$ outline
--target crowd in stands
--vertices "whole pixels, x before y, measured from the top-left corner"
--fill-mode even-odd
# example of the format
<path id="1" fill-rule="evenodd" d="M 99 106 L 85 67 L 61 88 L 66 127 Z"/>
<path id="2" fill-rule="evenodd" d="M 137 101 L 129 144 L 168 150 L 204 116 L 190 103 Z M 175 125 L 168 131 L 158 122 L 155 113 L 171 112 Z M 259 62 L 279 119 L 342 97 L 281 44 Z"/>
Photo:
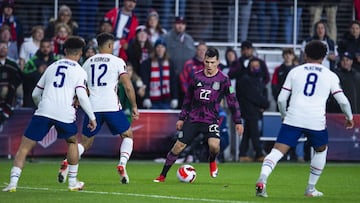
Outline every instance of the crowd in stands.
<path id="1" fill-rule="evenodd" d="M 97 52 L 96 34 L 107 32 L 113 33 L 116 38 L 113 54 L 120 57 L 126 61 L 136 93 L 139 108 L 148 109 L 180 109 L 187 85 L 194 72 L 204 68 L 203 58 L 207 47 L 206 40 L 212 40 L 206 34 L 212 24 L 207 21 L 212 18 L 207 18 L 213 10 L 207 1 L 180 1 L 181 8 L 185 8 L 185 3 L 197 5 L 199 15 L 188 19 L 184 15 L 184 9 L 180 10 L 179 15 L 170 24 L 168 17 L 163 17 L 164 13 L 159 14 L 155 9 L 150 9 L 143 21 L 139 20 L 134 10 L 137 4 L 137 0 L 123 0 L 118 8 L 113 8 L 107 12 L 93 35 L 84 39 L 87 44 L 80 64 Z M 14 14 L 15 0 L 3 0 L 1 5 L 0 32 L 0 123 L 9 118 L 14 108 L 19 106 L 35 108 L 31 98 L 31 93 L 41 75 L 46 69 L 48 65 L 64 56 L 63 44 L 70 35 L 77 35 L 83 25 L 74 21 L 72 17 L 73 13 L 70 7 L 66 5 L 60 5 L 58 13 L 58 18 L 50 20 L 46 27 L 39 25 L 32 27 L 30 38 L 24 38 L 21 21 Z M 287 73 L 295 66 L 304 62 L 304 55 L 296 56 L 292 48 L 283 49 L 283 62 L 279 62 L 279 66 L 275 69 L 275 73 L 271 76 L 265 61 L 256 56 L 255 49 L 252 42 L 248 40 L 249 18 L 252 4 L 256 2 L 261 5 L 259 12 L 271 12 L 271 25 L 261 25 L 270 21 L 259 18 L 259 28 L 268 28 L 268 31 L 258 30 L 259 35 L 269 43 L 274 43 L 273 37 L 277 37 L 276 29 L 271 29 L 279 26 L 278 1 L 265 1 L 256 0 L 242 2 L 240 12 L 243 17 L 240 23 L 242 29 L 241 38 L 241 52 L 237 53 L 234 48 L 228 48 L 225 53 L 225 63 L 219 66 L 235 83 L 237 96 L 242 112 L 242 116 L 245 121 L 245 132 L 240 148 L 240 157 L 243 162 L 251 159 L 247 156 L 250 139 L 255 151 L 255 160 L 262 161 L 264 154 L 259 140 L 261 129 L 258 124 L 263 114 L 269 107 L 270 97 L 266 85 L 271 81 L 271 92 L 275 101 Z M 358 12 L 359 1 L 354 0 L 358 20 L 351 21 L 348 32 L 337 35 L 336 20 L 337 1 L 318 1 L 318 5 L 310 8 L 312 26 L 309 30 L 309 37 L 302 39 L 303 44 L 313 40 L 320 40 L 328 46 L 328 55 L 323 64 L 335 72 L 340 78 L 341 84 L 350 101 L 354 113 L 360 113 L 360 25 Z M 329 112 L 339 112 L 339 107 L 329 100 Z M 188 31 L 187 26 L 192 26 L 196 23 L 200 25 L 196 31 Z M 326 10 L 327 21 L 321 19 L 322 9 Z M 293 34 L 289 32 L 285 42 L 290 42 Z M 169 8 L 170 1 L 164 1 L 163 7 Z M 304 9 L 299 3 L 298 14 Z M 288 27 L 292 26 L 293 21 L 288 19 Z M 290 3 L 285 9 L 290 9 Z"/>

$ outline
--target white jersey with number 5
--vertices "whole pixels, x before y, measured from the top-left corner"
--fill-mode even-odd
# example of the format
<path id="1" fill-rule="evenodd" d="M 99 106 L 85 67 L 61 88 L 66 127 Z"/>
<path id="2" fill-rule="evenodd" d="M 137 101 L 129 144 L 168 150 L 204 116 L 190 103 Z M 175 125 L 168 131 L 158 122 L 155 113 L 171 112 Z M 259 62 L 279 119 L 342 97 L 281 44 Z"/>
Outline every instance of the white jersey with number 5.
<path id="1" fill-rule="evenodd" d="M 334 94 L 338 92 L 343 92 L 339 84 L 339 78 L 328 68 L 320 64 L 306 63 L 295 68 L 290 71 L 282 88 L 285 90 L 291 91 L 290 103 L 284 119 L 284 123 L 293 126 L 315 130 L 321 130 L 325 129 L 326 121 L 325 113 L 326 107 L 326 102 L 330 93 Z"/>
<path id="2" fill-rule="evenodd" d="M 88 75 L 87 83 L 90 94 L 90 101 L 92 105 L 94 112 L 102 112 L 118 111 L 122 108 L 117 95 L 118 82 L 119 78 L 121 74 L 127 73 L 125 69 L 126 64 L 122 59 L 111 54 L 103 54 L 99 53 L 87 59 L 83 66 Z"/>
<path id="3" fill-rule="evenodd" d="M 38 82 L 37 87 L 43 90 L 41 99 L 37 109 L 35 115 L 43 116 L 47 117 L 67 123 L 70 123 L 74 121 L 76 117 L 75 112 L 75 108 L 72 106 L 76 88 L 82 88 L 86 89 L 86 83 L 87 77 L 86 73 L 78 63 L 72 60 L 66 59 L 62 59 L 55 62 L 48 67 Z"/>

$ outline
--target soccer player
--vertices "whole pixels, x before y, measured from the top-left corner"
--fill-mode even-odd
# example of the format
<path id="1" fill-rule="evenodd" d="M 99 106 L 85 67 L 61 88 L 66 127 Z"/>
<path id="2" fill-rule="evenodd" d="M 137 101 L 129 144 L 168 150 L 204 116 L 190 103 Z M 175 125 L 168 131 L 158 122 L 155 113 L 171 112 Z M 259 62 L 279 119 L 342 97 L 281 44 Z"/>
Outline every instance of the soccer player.
<path id="1" fill-rule="evenodd" d="M 326 162 L 328 135 L 326 127 L 325 107 L 327 99 L 330 93 L 334 96 L 346 118 L 345 126 L 347 130 L 354 127 L 353 117 L 350 104 L 339 85 L 339 78 L 328 68 L 320 64 L 327 53 L 327 48 L 321 41 L 315 40 L 308 43 L 305 48 L 306 60 L 307 63 L 294 68 L 289 72 L 278 98 L 278 106 L 283 122 L 275 144 L 270 153 L 265 158 L 262 164 L 260 175 L 256 184 L 256 196 L 263 197 L 267 197 L 266 186 L 267 180 L 277 163 L 288 151 L 290 147 L 295 147 L 299 138 L 302 134 L 306 135 L 311 145 L 314 149 L 315 153 L 311 160 L 310 167 L 310 173 L 307 187 L 305 191 L 305 196 L 315 197 L 316 196 L 323 196 L 323 193 L 317 190 L 315 186 L 325 166 Z M 289 106 L 286 110 L 287 101 L 290 96 Z"/>
<path id="2" fill-rule="evenodd" d="M 79 158 L 87 150 L 90 148 L 94 140 L 95 136 L 100 130 L 104 122 L 107 124 L 110 130 L 113 135 L 118 135 L 120 134 L 123 139 L 120 149 L 120 159 L 117 168 L 120 178 L 122 184 L 129 184 L 129 178 L 126 171 L 126 165 L 133 149 L 133 135 L 132 130 L 126 116 L 123 111 L 117 95 L 117 91 L 119 80 L 123 85 L 127 96 L 132 106 L 132 118 L 137 120 L 139 115 L 136 102 L 134 89 L 130 79 L 125 69 L 126 65 L 123 60 L 113 55 L 112 54 L 115 39 L 113 35 L 108 33 L 102 33 L 96 36 L 99 49 L 99 53 L 89 58 L 83 65 L 84 68 L 88 75 L 87 85 L 90 93 L 90 101 L 96 116 L 97 123 L 99 124 L 95 130 L 91 131 L 84 125 L 82 131 L 82 141 L 78 144 Z M 68 173 L 67 160 L 65 159 L 61 165 L 58 176 L 58 181 L 61 183 L 65 182 Z M 84 120 L 84 124 L 89 121 L 89 117 L 86 116 Z"/>
<path id="3" fill-rule="evenodd" d="M 217 49 L 211 47 L 206 50 L 204 61 L 205 65 L 204 69 L 195 73 L 192 80 L 189 85 L 179 118 L 176 124 L 176 129 L 183 132 L 180 133 L 176 142 L 168 154 L 160 176 L 155 179 L 154 182 L 165 182 L 166 175 L 178 157 L 179 154 L 184 150 L 186 146 L 191 144 L 195 137 L 202 133 L 207 139 L 209 147 L 209 156 L 210 176 L 216 178 L 218 174 L 218 168 L 215 160 L 220 150 L 219 114 L 219 109 L 220 103 L 223 97 L 226 97 L 227 103 L 232 114 L 233 121 L 235 122 L 236 130 L 240 136 L 243 132 L 243 127 L 241 123 L 241 118 L 239 105 L 235 96 L 235 92 L 232 87 L 229 78 L 218 69 L 219 63 L 219 53 Z"/>
<path id="4" fill-rule="evenodd" d="M 11 171 L 9 185 L 2 190 L 6 192 L 15 192 L 17 187 L 18 181 L 25 163 L 26 157 L 30 150 L 35 146 L 37 141 L 41 141 L 53 125 L 58 133 L 58 138 L 65 139 L 68 144 L 68 150 L 67 157 L 69 165 L 69 183 L 68 188 L 72 191 L 81 190 L 85 184 L 77 180 L 78 166 L 78 155 L 77 140 L 76 136 L 77 132 L 77 127 L 75 123 L 75 109 L 73 105 L 73 98 L 77 96 L 79 103 L 90 119 L 89 123 L 84 126 L 90 131 L 93 131 L 97 125 L 93 111 L 87 94 L 86 87 L 87 74 L 77 62 L 82 57 L 82 50 L 85 45 L 84 41 L 78 37 L 71 37 L 65 41 L 65 58 L 51 64 L 44 73 L 37 84 L 32 94 L 34 101 L 38 108 L 35 112 L 22 138 L 20 146 L 16 154 Z"/>

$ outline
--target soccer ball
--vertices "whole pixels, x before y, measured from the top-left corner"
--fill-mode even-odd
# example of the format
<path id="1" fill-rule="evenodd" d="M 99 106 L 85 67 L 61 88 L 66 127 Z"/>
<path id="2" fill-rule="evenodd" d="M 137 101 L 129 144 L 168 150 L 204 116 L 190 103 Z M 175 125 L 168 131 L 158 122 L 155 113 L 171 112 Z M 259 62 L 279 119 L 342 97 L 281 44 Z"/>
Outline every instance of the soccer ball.
<path id="1" fill-rule="evenodd" d="M 190 165 L 186 164 L 181 166 L 180 166 L 177 171 L 177 177 L 181 182 L 192 183 L 196 178 L 196 171 L 194 167 Z"/>

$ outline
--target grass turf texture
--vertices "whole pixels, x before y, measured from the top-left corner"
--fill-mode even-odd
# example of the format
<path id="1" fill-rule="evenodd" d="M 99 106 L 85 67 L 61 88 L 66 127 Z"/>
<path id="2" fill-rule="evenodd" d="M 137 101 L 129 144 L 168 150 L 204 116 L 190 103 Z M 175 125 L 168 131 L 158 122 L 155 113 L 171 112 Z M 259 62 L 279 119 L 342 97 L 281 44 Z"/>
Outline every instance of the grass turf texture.
<path id="1" fill-rule="evenodd" d="M 328 163 L 319 181 L 317 188 L 324 193 L 324 197 L 312 198 L 303 196 L 309 174 L 309 163 L 302 164 L 285 162 L 280 162 L 270 177 L 267 187 L 269 198 L 263 198 L 255 197 L 255 184 L 261 167 L 261 163 L 229 163 L 219 164 L 219 175 L 216 179 L 209 177 L 208 163 L 192 163 L 197 171 L 197 177 L 194 183 L 182 183 L 177 180 L 175 173 L 180 164 L 175 164 L 171 169 L 165 183 L 155 183 L 151 181 L 158 176 L 163 165 L 149 161 L 135 161 L 131 160 L 128 164 L 127 169 L 130 179 L 130 185 L 123 185 L 119 183 L 119 176 L 116 170 L 117 161 L 113 159 L 83 159 L 80 163 L 78 179 L 85 182 L 85 190 L 78 192 L 71 192 L 67 190 L 67 184 L 57 183 L 57 174 L 60 160 L 38 158 L 36 162 L 26 163 L 16 193 L 10 193 L 0 192 L 0 202 L 7 202 L 11 203 L 24 202 L 29 203 L 34 202 L 96 202 L 100 203 L 107 202 L 144 202 L 149 203 L 154 202 L 158 203 L 167 202 L 221 202 L 225 203 L 232 202 L 242 203 L 249 202 L 307 202 L 327 202 L 359 202 L 360 194 L 357 190 L 360 186 L 360 164 Z M 0 179 L 2 184 L 9 181 L 9 174 L 12 161 L 0 159 Z"/>

